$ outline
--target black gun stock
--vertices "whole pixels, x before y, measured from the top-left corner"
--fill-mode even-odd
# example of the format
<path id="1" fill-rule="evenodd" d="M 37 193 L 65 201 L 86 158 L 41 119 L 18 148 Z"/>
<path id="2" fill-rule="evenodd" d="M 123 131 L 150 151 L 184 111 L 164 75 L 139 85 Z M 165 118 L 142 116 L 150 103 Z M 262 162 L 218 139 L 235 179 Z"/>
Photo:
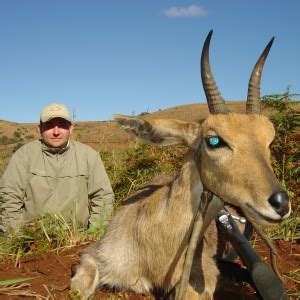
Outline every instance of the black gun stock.
<path id="1" fill-rule="evenodd" d="M 256 253 L 251 246 L 248 241 L 241 233 L 237 225 L 227 210 L 222 209 L 218 216 L 218 221 L 220 225 L 222 232 L 230 242 L 247 268 L 253 281 L 254 286 L 260 295 L 264 300 L 288 300 L 288 296 L 279 278 L 277 277 L 272 268 L 267 265 Z"/>

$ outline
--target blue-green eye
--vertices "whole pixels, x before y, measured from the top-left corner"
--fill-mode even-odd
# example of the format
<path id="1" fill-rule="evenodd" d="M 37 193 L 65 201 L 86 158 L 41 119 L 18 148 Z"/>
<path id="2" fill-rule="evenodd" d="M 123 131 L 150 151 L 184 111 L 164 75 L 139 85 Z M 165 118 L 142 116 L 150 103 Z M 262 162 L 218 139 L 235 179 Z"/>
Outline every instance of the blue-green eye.
<path id="1" fill-rule="evenodd" d="M 218 145 L 220 140 L 219 137 L 215 136 L 213 136 L 208 139 L 209 143 L 211 146 L 215 146 Z"/>
<path id="2" fill-rule="evenodd" d="M 207 146 L 210 148 L 219 148 L 223 147 L 228 146 L 226 142 L 222 140 L 219 136 L 215 135 L 217 136 L 208 136 L 206 139 Z"/>

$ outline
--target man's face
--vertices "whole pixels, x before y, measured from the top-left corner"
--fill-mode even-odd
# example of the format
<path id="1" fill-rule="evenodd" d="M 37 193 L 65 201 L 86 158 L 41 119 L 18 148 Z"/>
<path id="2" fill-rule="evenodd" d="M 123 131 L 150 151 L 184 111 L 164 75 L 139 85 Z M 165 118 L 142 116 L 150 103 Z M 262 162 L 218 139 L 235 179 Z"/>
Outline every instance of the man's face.
<path id="1" fill-rule="evenodd" d="M 68 121 L 62 118 L 54 118 L 44 123 L 42 123 L 38 126 L 38 130 L 43 140 L 47 146 L 60 149 L 65 147 L 72 133 L 73 129 L 73 125 Z"/>

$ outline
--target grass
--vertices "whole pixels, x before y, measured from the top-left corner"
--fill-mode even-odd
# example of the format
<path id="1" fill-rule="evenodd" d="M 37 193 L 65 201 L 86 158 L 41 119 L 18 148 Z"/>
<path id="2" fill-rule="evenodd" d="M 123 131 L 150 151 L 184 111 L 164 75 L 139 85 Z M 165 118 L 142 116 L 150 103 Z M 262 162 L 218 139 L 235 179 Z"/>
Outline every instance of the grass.
<path id="1" fill-rule="evenodd" d="M 14 278 L 16 279 L 12 279 L 4 280 L 0 281 L 0 295 L 16 296 L 27 297 L 33 297 L 37 299 L 42 299 L 43 297 L 34 292 L 31 291 L 31 287 L 29 283 L 26 281 L 29 281 L 34 278 Z"/>
<path id="2" fill-rule="evenodd" d="M 288 295 L 292 298 L 289 299 L 300 299 L 300 292 L 299 288 L 300 282 L 300 268 L 297 268 L 292 270 L 286 275 L 284 275 L 285 278 L 295 283 L 296 289 L 292 288 L 288 290 L 287 291 Z"/>
<path id="3" fill-rule="evenodd" d="M 67 247 L 71 247 L 83 242 L 98 239 L 102 237 L 105 228 L 103 224 L 99 224 L 99 227 L 86 230 L 81 229 L 76 227 L 75 223 L 71 224 L 66 221 L 61 214 L 47 214 L 26 225 L 16 234 L 12 233 L 6 236 L 4 235 L 0 235 L 0 257 L 7 259 L 14 260 L 17 266 L 20 258 L 30 255 L 38 255 L 53 250 L 59 251 L 61 249 Z"/>
<path id="4" fill-rule="evenodd" d="M 16 279 L 12 279 L 4 280 L 0 281 L 0 288 L 6 288 L 10 286 L 14 285 L 28 281 L 29 281 L 33 278 L 14 278 Z"/>
<path id="5" fill-rule="evenodd" d="M 182 165 L 183 157 L 186 151 L 186 147 L 170 147 L 158 148 L 152 145 L 147 144 L 143 142 L 139 142 L 133 147 L 126 149 L 119 155 L 115 155 L 109 152 L 101 152 L 101 156 L 104 163 L 114 191 L 116 196 L 117 204 L 122 200 L 128 197 L 130 193 L 134 191 L 156 176 L 162 173 L 170 173 L 179 170 Z"/>
<path id="6" fill-rule="evenodd" d="M 66 247 L 71 247 L 80 243 L 101 238 L 105 230 L 105 226 L 101 223 L 96 227 L 85 230 L 77 227 L 75 217 L 70 222 L 66 221 L 62 215 L 58 214 L 47 214 L 34 220 L 29 224 L 25 225 L 17 234 L 10 233 L 8 236 L 0 235 L 0 257 L 8 259 L 14 260 L 16 265 L 22 257 L 30 255 L 38 255 L 51 250 L 59 250 Z M 102 152 L 101 156 L 106 167 L 109 176 L 116 196 L 116 206 L 131 193 L 147 182 L 157 175 L 163 173 L 167 173 L 178 170 L 181 166 L 182 162 L 182 158 L 186 150 L 184 147 L 172 148 L 159 148 L 143 143 L 137 143 L 134 147 L 126 149 L 118 155 L 107 152 Z"/>
<path id="7" fill-rule="evenodd" d="M 271 227 L 266 230 L 269 237 L 274 240 L 277 239 L 293 242 L 299 242 L 300 238 L 300 226 L 299 228 L 300 222 L 300 217 L 296 215 L 293 214 L 293 215 L 289 217 L 289 218 L 279 225 L 274 227 Z"/>

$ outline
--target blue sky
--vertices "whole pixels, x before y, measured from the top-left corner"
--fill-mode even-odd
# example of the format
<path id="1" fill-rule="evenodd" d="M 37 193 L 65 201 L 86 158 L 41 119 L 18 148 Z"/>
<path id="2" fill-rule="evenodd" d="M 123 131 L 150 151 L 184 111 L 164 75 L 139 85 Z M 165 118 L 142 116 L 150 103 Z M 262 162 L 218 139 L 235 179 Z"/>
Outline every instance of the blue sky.
<path id="1" fill-rule="evenodd" d="M 246 97 L 249 75 L 256 60 L 271 37 L 275 35 L 275 41 L 266 63 L 261 86 L 262 95 L 283 92 L 290 84 L 292 93 L 300 93 L 300 27 L 299 22 L 300 0 L 192 0 L 12 0 L 0 0 L 0 119 L 19 122 L 37 122 L 43 105 L 53 102 L 61 102 L 66 104 L 70 111 L 75 109 L 78 121 L 89 120 L 109 120 L 114 113 L 131 114 L 147 111 L 152 112 L 157 110 L 188 103 L 205 102 L 205 98 L 200 79 L 199 60 L 203 42 L 210 29 L 214 30 L 211 45 L 210 59 L 215 78 L 224 98 L 229 100 L 242 99 Z"/>

